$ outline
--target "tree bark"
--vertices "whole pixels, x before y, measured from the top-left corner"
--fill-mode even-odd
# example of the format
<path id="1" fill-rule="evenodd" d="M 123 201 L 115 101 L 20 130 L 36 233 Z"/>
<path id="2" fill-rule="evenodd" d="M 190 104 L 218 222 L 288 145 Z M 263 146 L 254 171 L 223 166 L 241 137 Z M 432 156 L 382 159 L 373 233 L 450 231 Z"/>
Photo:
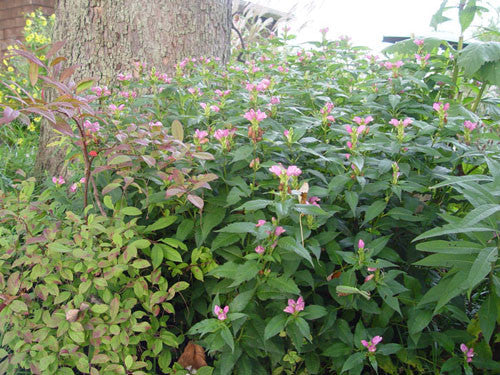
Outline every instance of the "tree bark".
<path id="1" fill-rule="evenodd" d="M 56 0 L 56 20 L 53 41 L 63 40 L 67 41 L 59 54 L 68 58 L 67 65 L 79 64 L 74 79 L 95 77 L 97 84 L 106 85 L 113 83 L 118 73 L 131 73 L 135 70 L 134 62 L 145 63 L 148 69 L 155 67 L 159 72 L 172 73 L 177 63 L 184 58 L 192 56 L 220 57 L 223 63 L 228 61 L 230 53 L 230 41 L 232 0 Z M 66 150 L 46 146 L 53 141 L 53 132 L 46 123 L 41 128 L 39 147 L 35 168 L 35 176 L 42 176 L 47 173 L 51 176 L 64 174 L 64 159 Z"/>

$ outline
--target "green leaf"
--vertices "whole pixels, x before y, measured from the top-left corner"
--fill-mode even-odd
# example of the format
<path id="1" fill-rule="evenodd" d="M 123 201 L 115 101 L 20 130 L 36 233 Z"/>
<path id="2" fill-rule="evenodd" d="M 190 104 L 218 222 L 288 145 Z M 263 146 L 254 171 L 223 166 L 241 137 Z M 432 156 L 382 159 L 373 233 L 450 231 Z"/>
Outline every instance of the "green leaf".
<path id="1" fill-rule="evenodd" d="M 163 260 L 163 250 L 161 246 L 157 244 L 155 244 L 152 249 L 151 253 L 151 257 L 152 263 L 154 269 L 158 268 L 161 264 Z"/>
<path id="2" fill-rule="evenodd" d="M 494 293 L 490 293 L 485 300 L 481 306 L 478 313 L 479 317 L 479 321 L 480 327 L 484 337 L 486 343 L 489 343 L 490 340 L 496 325 L 497 315 L 497 298 Z"/>
<path id="3" fill-rule="evenodd" d="M 494 230 L 488 227 L 481 226 L 469 227 L 465 227 L 461 225 L 447 224 L 442 227 L 438 228 L 434 228 L 430 230 L 425 232 L 411 241 L 414 242 L 423 239 L 433 237 L 449 234 L 467 233 L 474 232 L 489 232 Z"/>
<path id="4" fill-rule="evenodd" d="M 377 200 L 370 205 L 366 211 L 365 216 L 365 218 L 362 224 L 362 226 L 363 226 L 370 221 L 381 214 L 384 211 L 387 204 L 384 200 Z"/>
<path id="5" fill-rule="evenodd" d="M 179 263 L 183 261 L 181 254 L 178 251 L 171 247 L 166 245 L 161 245 L 161 246 L 163 250 L 163 254 L 166 259 L 169 260 L 176 262 L 180 262 Z"/>
<path id="6" fill-rule="evenodd" d="M 332 214 L 323 210 L 322 208 L 315 205 L 307 204 L 296 204 L 294 208 L 297 211 L 305 215 L 322 216 L 331 216 Z"/>
<path id="7" fill-rule="evenodd" d="M 172 134 L 175 139 L 182 142 L 183 141 L 184 133 L 183 127 L 179 120 L 177 120 L 177 119 L 173 121 L 171 127 Z"/>
<path id="8" fill-rule="evenodd" d="M 307 249 L 306 249 L 293 238 L 291 237 L 284 237 L 278 240 L 278 246 L 283 249 L 294 252 L 295 253 L 301 257 L 309 261 L 312 266 L 314 266 L 312 260 L 311 256 L 308 251 Z"/>
<path id="9" fill-rule="evenodd" d="M 408 319 L 408 325 L 409 333 L 412 338 L 416 342 L 421 331 L 426 327 L 427 327 L 431 320 L 432 320 L 433 312 L 429 310 L 424 310 L 414 309 L 410 311 Z"/>
<path id="10" fill-rule="evenodd" d="M 131 216 L 135 216 L 142 215 L 142 211 L 139 209 L 135 207 L 126 207 L 122 209 L 121 208 L 121 212 L 126 215 Z"/>
<path id="11" fill-rule="evenodd" d="M 96 304 L 92 306 L 91 311 L 97 314 L 101 314 L 109 310 L 109 306 L 105 304 Z"/>
<path id="12" fill-rule="evenodd" d="M 434 28 L 435 31 L 437 31 L 437 28 L 440 24 L 450 20 L 450 18 L 446 17 L 443 15 L 444 11 L 448 9 L 446 6 L 447 2 L 447 0 L 443 0 L 437 12 L 433 15 L 431 19 L 430 26 Z"/>
<path id="13" fill-rule="evenodd" d="M 157 221 L 150 225 L 145 228 L 145 232 L 148 233 L 162 229 L 163 229 L 169 226 L 177 220 L 177 216 L 166 216 L 158 219 Z"/>
<path id="14" fill-rule="evenodd" d="M 129 162 L 133 161 L 132 160 L 129 155 L 118 155 L 109 160 L 108 163 L 110 165 L 115 165 L 124 163 Z"/>
<path id="15" fill-rule="evenodd" d="M 26 304 L 22 301 L 18 300 L 15 300 L 11 302 L 9 306 L 10 306 L 11 310 L 17 313 L 26 312 L 28 312 L 28 308 Z"/>
<path id="16" fill-rule="evenodd" d="M 254 294 L 254 290 L 250 290 L 248 291 L 242 292 L 237 295 L 229 305 L 230 311 L 233 312 L 240 312 L 244 310 L 252 298 Z"/>
<path id="17" fill-rule="evenodd" d="M 349 370 L 362 364 L 365 358 L 366 354 L 363 352 L 358 352 L 353 354 L 345 361 L 341 371 L 341 374 Z"/>
<path id="18" fill-rule="evenodd" d="M 457 61 L 460 68 L 463 68 L 466 75 L 470 77 L 480 69 L 486 62 L 496 62 L 500 61 L 500 42 L 477 42 L 468 44 L 462 51 L 459 56 Z"/>
<path id="19" fill-rule="evenodd" d="M 328 313 L 325 307 L 320 305 L 307 305 L 302 316 L 306 319 L 309 320 L 313 320 L 318 319 L 324 316 Z"/>
<path id="20" fill-rule="evenodd" d="M 393 343 L 389 343 L 391 344 L 384 344 L 377 347 L 377 354 L 385 355 L 389 355 L 394 354 L 401 350 L 403 347 L 399 344 Z"/>
<path id="21" fill-rule="evenodd" d="M 146 268 L 150 266 L 150 264 L 147 260 L 143 259 L 137 259 L 132 263 L 132 267 L 138 269 Z"/>
<path id="22" fill-rule="evenodd" d="M 478 284 L 485 279 L 492 269 L 498 257 L 498 247 L 486 247 L 481 251 L 472 265 L 467 279 L 464 284 L 464 289 L 472 289 Z"/>
<path id="23" fill-rule="evenodd" d="M 266 326 L 264 330 L 264 340 L 267 340 L 273 337 L 279 333 L 284 329 L 286 324 L 287 318 L 284 314 L 280 314 L 275 316 L 266 324 Z"/>
<path id="24" fill-rule="evenodd" d="M 443 254 L 439 253 L 430 255 L 419 261 L 414 263 L 414 265 L 422 266 L 435 267 L 443 267 L 450 268 L 454 266 L 457 266 L 463 269 L 469 269 L 473 263 L 476 258 L 474 255 L 454 254 Z"/>
<path id="25" fill-rule="evenodd" d="M 232 335 L 231 332 L 227 326 L 223 326 L 221 331 L 220 333 L 222 338 L 226 344 L 230 347 L 232 352 L 234 352 L 234 340 Z"/>
<path id="26" fill-rule="evenodd" d="M 462 33 L 469 27 L 473 20 L 477 10 L 476 4 L 476 0 L 469 0 L 466 5 L 462 10 L 459 6 L 459 20 L 461 27 L 461 31 Z"/>
<path id="27" fill-rule="evenodd" d="M 219 230 L 217 230 L 217 232 L 230 233 L 255 233 L 255 225 L 257 224 L 250 222 L 235 222 L 237 223 L 232 223 Z"/>
<path id="28" fill-rule="evenodd" d="M 238 147 L 233 153 L 233 157 L 232 161 L 233 163 L 238 161 L 247 159 L 248 158 L 252 155 L 253 150 L 253 146 L 251 145 L 245 145 L 241 147 Z"/>
<path id="29" fill-rule="evenodd" d="M 247 202 L 232 211 L 238 211 L 242 210 L 249 211 L 253 211 L 260 210 L 264 208 L 273 203 L 274 202 L 270 200 L 258 199 L 259 200 L 255 200 L 249 201 Z"/>
<path id="30" fill-rule="evenodd" d="M 473 254 L 481 252 L 482 246 L 479 244 L 467 241 L 450 241 L 436 240 L 417 244 L 416 246 L 416 250 L 436 253 L 451 254 Z"/>
<path id="31" fill-rule="evenodd" d="M 475 208 L 471 211 L 463 218 L 461 222 L 463 226 L 471 226 L 478 223 L 483 220 L 491 216 L 500 211 L 500 204 L 486 204 Z"/>
<path id="32" fill-rule="evenodd" d="M 76 91 L 77 94 L 88 89 L 92 87 L 94 83 L 94 80 L 90 79 L 86 79 L 81 81 L 77 84 Z"/>
<path id="33" fill-rule="evenodd" d="M 291 279 L 285 276 L 281 276 L 279 277 L 269 277 L 266 282 L 269 287 L 274 289 L 282 293 L 289 293 L 297 295 L 301 294 L 300 290 L 293 279 Z"/>
<path id="34" fill-rule="evenodd" d="M 345 199 L 349 206 L 353 215 L 353 217 L 356 217 L 356 209 L 358 202 L 358 194 L 354 192 L 346 191 L 345 194 Z"/>

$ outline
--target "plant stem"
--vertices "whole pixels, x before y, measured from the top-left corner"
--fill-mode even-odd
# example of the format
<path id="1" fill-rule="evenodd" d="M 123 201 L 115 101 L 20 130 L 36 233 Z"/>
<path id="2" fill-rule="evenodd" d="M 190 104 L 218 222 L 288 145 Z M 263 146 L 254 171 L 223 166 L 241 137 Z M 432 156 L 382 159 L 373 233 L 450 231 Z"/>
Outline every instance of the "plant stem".
<path id="1" fill-rule="evenodd" d="M 483 82 L 479 92 L 473 104 L 471 111 L 475 113 L 476 113 L 477 109 L 483 94 L 487 85 L 487 83 L 485 82 Z"/>

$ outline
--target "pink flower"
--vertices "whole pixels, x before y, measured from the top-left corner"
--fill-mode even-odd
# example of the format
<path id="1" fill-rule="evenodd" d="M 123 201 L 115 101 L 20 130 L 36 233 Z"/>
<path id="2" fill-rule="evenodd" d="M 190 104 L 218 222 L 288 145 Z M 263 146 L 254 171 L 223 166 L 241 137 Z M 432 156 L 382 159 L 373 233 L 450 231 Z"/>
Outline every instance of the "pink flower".
<path id="1" fill-rule="evenodd" d="M 207 104 L 203 102 L 199 103 L 201 107 L 205 110 L 206 110 L 207 106 Z"/>
<path id="2" fill-rule="evenodd" d="M 117 75 L 117 79 L 120 81 L 122 81 L 131 80 L 132 79 L 132 75 L 130 74 L 125 75 L 122 73 L 121 73 Z"/>
<path id="3" fill-rule="evenodd" d="M 258 227 L 259 227 L 263 226 L 266 222 L 266 220 L 260 219 L 255 226 Z"/>
<path id="4" fill-rule="evenodd" d="M 288 167 L 286 172 L 287 176 L 291 177 L 292 176 L 298 176 L 303 172 L 296 166 L 293 165 Z"/>
<path id="5" fill-rule="evenodd" d="M 445 103 L 444 106 L 441 102 L 437 102 L 433 104 L 433 108 L 434 110 L 439 112 L 440 111 L 446 112 L 449 109 L 450 105 L 449 103 Z"/>
<path id="6" fill-rule="evenodd" d="M 384 67 L 389 70 L 391 70 L 393 68 L 393 64 L 391 62 L 387 61 L 384 64 L 383 62 Z"/>
<path id="7" fill-rule="evenodd" d="M 374 272 L 378 269 L 374 267 L 369 267 L 368 266 L 367 271 L 372 272 Z"/>
<path id="8" fill-rule="evenodd" d="M 69 190 L 74 193 L 75 191 L 76 193 L 77 187 L 78 187 L 76 183 L 74 183 L 70 186 Z"/>
<path id="9" fill-rule="evenodd" d="M 399 125 L 400 121 L 394 118 L 390 120 L 389 123 L 394 126 L 397 127 Z"/>
<path id="10" fill-rule="evenodd" d="M 278 226 L 277 228 L 276 226 L 275 232 L 275 236 L 278 237 L 282 234 L 286 232 L 286 231 L 282 226 Z"/>
<path id="11" fill-rule="evenodd" d="M 405 118 L 403 121 L 403 126 L 405 127 L 409 125 L 413 122 L 413 120 L 409 118 Z"/>
<path id="12" fill-rule="evenodd" d="M 255 121 L 259 122 L 267 118 L 267 115 L 259 109 L 256 112 L 254 109 L 250 109 L 249 111 L 244 114 L 245 119 L 246 119 L 251 122 Z"/>
<path id="13" fill-rule="evenodd" d="M 283 135 L 286 137 L 288 137 L 290 132 L 288 131 L 290 130 L 284 130 Z"/>
<path id="14" fill-rule="evenodd" d="M 227 129 L 217 129 L 214 134 L 214 137 L 218 140 L 220 141 L 222 138 L 230 136 L 229 135 L 229 130 Z"/>
<path id="15" fill-rule="evenodd" d="M 327 27 L 320 29 L 320 31 L 323 35 L 327 33 L 329 30 L 329 28 Z"/>
<path id="16" fill-rule="evenodd" d="M 327 120 L 331 122 L 335 122 L 335 118 L 331 115 L 330 115 L 326 117 Z"/>
<path id="17" fill-rule="evenodd" d="M 255 252 L 258 254 L 261 254 L 265 252 L 265 248 L 263 246 L 259 245 L 255 248 Z"/>
<path id="18" fill-rule="evenodd" d="M 275 105 L 280 103 L 280 98 L 276 96 L 272 96 L 270 100 L 270 104 Z"/>
<path id="19" fill-rule="evenodd" d="M 470 363 L 475 354 L 473 348 L 468 348 L 463 342 L 460 346 L 460 350 L 465 354 L 467 363 Z"/>
<path id="20" fill-rule="evenodd" d="M 65 179 L 61 176 L 57 177 L 53 176 L 55 177 L 52 177 L 52 182 L 57 185 L 55 186 L 60 186 L 64 184 L 65 183 Z"/>
<path id="21" fill-rule="evenodd" d="M 365 244 L 363 240 L 361 239 L 359 239 L 358 244 L 358 248 L 361 250 L 363 250 L 365 246 Z"/>
<path id="22" fill-rule="evenodd" d="M 381 342 L 383 338 L 380 336 L 375 336 L 368 342 L 365 340 L 361 340 L 362 345 L 367 348 L 368 348 L 368 351 L 373 353 L 374 352 L 376 351 L 376 345 L 380 343 Z"/>
<path id="23" fill-rule="evenodd" d="M 300 295 L 296 302 L 294 299 L 288 299 L 288 305 L 283 311 L 287 313 L 292 314 L 296 313 L 300 311 L 303 311 L 305 307 L 305 303 L 302 297 Z"/>
<path id="24" fill-rule="evenodd" d="M 100 126 L 98 122 L 91 123 L 89 120 L 85 120 L 83 124 L 83 127 L 89 131 L 91 133 L 95 133 L 99 131 L 100 130 Z"/>
<path id="25" fill-rule="evenodd" d="M 201 131 L 198 129 L 196 129 L 195 132 L 195 137 L 198 141 L 198 142 L 202 144 L 208 142 L 208 139 L 206 137 L 208 136 L 208 132 L 206 131 Z"/>
<path id="26" fill-rule="evenodd" d="M 82 177 L 79 182 L 83 184 L 84 182 L 85 184 L 86 178 L 85 177 Z"/>
<path id="27" fill-rule="evenodd" d="M 316 196 L 313 196 L 308 199 L 307 204 L 316 205 L 314 206 L 320 207 L 320 205 L 316 202 L 319 202 L 321 199 L 320 198 Z"/>
<path id="28" fill-rule="evenodd" d="M 110 104 L 108 108 L 112 111 L 115 112 L 123 110 L 126 107 L 124 106 L 126 105 L 122 104 L 118 106 L 117 106 L 114 104 Z"/>
<path id="29" fill-rule="evenodd" d="M 352 129 L 350 125 L 345 125 L 345 127 L 346 131 L 350 134 L 352 134 L 353 130 L 352 132 Z M 356 121 L 356 118 L 355 119 Z"/>
<path id="30" fill-rule="evenodd" d="M 373 118 L 372 116 L 368 116 L 365 118 L 364 119 L 358 116 L 357 116 L 352 120 L 355 122 L 359 125 L 368 125 L 372 120 L 373 122 Z"/>
<path id="31" fill-rule="evenodd" d="M 357 131 L 356 131 L 358 135 L 362 133 L 366 128 L 366 126 L 364 125 L 360 125 L 357 129 Z"/>
<path id="32" fill-rule="evenodd" d="M 257 85 L 256 88 L 257 91 L 265 91 L 269 86 L 271 82 L 270 81 L 270 80 L 265 78 L 266 79 L 261 80 Z"/>
<path id="33" fill-rule="evenodd" d="M 219 112 L 220 110 L 220 108 L 216 105 L 212 105 L 210 106 L 210 110 L 212 110 L 214 112 Z"/>
<path id="34" fill-rule="evenodd" d="M 347 143 L 347 147 L 350 149 L 352 149 L 353 146 L 351 141 L 348 141 Z M 347 154 L 347 155 L 351 156 L 348 154 Z"/>
<path id="35" fill-rule="evenodd" d="M 470 121 L 466 120 L 465 122 L 464 120 L 464 127 L 470 131 L 474 130 L 477 126 L 477 123 L 474 123 Z"/>
<path id="36" fill-rule="evenodd" d="M 215 305 L 214 309 L 214 313 L 218 318 L 218 319 L 222 321 L 226 319 L 227 319 L 227 314 L 229 310 L 229 306 L 225 306 L 222 310 L 221 306 Z"/>
<path id="37" fill-rule="evenodd" d="M 413 43 L 414 42 L 417 46 L 422 46 L 424 44 L 424 40 L 420 39 L 414 39 Z"/>
<path id="38" fill-rule="evenodd" d="M 396 62 L 395 65 L 397 68 L 398 68 L 404 65 L 403 61 L 400 60 Z"/>
<path id="39" fill-rule="evenodd" d="M 283 167 L 280 165 L 273 165 L 273 166 L 269 168 L 269 171 L 279 177 L 281 176 L 281 175 L 284 171 Z"/>

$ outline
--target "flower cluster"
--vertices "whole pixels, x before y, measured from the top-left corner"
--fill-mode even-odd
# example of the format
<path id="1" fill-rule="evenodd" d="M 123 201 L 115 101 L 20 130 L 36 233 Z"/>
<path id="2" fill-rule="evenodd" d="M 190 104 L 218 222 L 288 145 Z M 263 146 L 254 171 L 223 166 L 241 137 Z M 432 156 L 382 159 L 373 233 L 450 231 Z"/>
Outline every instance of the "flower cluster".
<path id="1" fill-rule="evenodd" d="M 220 143 L 222 147 L 223 151 L 227 151 L 228 152 L 230 151 L 233 138 L 236 131 L 236 128 L 229 129 L 225 128 L 227 129 L 217 129 L 214 133 L 214 138 L 218 140 Z"/>
<path id="2" fill-rule="evenodd" d="M 302 297 L 300 295 L 299 297 L 296 301 L 292 299 L 288 299 L 288 305 L 283 311 L 290 314 L 296 314 L 301 311 L 303 311 L 305 307 L 305 303 Z"/>
<path id="3" fill-rule="evenodd" d="M 365 347 L 367 348 L 370 353 L 374 353 L 376 351 L 376 347 L 383 339 L 383 337 L 379 336 L 374 336 L 370 341 L 362 340 L 361 339 L 361 344 Z"/>
<path id="4" fill-rule="evenodd" d="M 466 358 L 466 362 L 470 363 L 475 354 L 473 348 L 468 348 L 463 342 L 460 346 L 460 349 L 464 354 Z"/>
<path id="5" fill-rule="evenodd" d="M 229 306 L 226 305 L 223 309 L 219 305 L 215 305 L 214 308 L 214 313 L 217 317 L 218 319 L 222 321 L 227 319 L 227 314 L 229 310 Z"/>
<path id="6" fill-rule="evenodd" d="M 440 102 L 436 102 L 434 103 L 433 104 L 433 108 L 438 114 L 439 119 L 440 123 L 440 127 L 443 127 L 447 122 L 448 113 L 447 112 L 450 106 L 449 102 L 444 104 Z"/>
<path id="7" fill-rule="evenodd" d="M 397 129 L 397 138 L 399 142 L 403 142 L 405 134 L 404 129 L 413 122 L 413 120 L 409 118 L 405 118 L 404 120 L 398 120 L 394 118 L 388 122 L 392 125 Z"/>

